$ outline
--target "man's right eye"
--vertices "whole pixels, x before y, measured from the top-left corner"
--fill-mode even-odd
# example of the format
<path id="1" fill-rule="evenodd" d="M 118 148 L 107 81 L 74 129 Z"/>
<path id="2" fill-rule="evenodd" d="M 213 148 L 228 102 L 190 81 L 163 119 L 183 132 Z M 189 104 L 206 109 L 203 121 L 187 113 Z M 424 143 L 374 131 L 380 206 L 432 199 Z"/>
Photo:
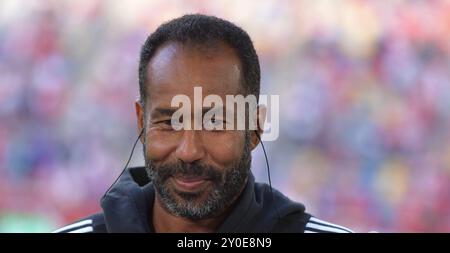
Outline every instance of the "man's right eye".
<path id="1" fill-rule="evenodd" d="M 172 130 L 171 120 L 169 119 L 167 120 L 163 120 L 155 122 L 152 124 L 154 125 L 161 128 L 165 130 Z"/>
<path id="2" fill-rule="evenodd" d="M 171 124 L 171 120 L 165 120 L 160 122 L 162 123 L 162 124 L 170 126 Z"/>

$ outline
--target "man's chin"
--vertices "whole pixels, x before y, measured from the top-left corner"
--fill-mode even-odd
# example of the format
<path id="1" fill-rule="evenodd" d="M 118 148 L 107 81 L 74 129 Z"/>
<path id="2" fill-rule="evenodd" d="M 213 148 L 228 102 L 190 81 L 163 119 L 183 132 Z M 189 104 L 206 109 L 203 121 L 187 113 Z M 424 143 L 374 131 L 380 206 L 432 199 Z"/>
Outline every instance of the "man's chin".
<path id="1" fill-rule="evenodd" d="M 194 220 L 206 218 L 212 214 L 207 214 L 204 209 L 208 206 L 209 198 L 211 198 L 213 189 L 209 185 L 204 188 L 197 191 L 187 191 L 179 190 L 171 183 L 167 183 L 164 187 L 165 197 L 161 198 L 163 204 L 166 210 L 174 215 L 183 217 Z M 203 213 L 203 215 L 199 216 L 196 214 Z"/>

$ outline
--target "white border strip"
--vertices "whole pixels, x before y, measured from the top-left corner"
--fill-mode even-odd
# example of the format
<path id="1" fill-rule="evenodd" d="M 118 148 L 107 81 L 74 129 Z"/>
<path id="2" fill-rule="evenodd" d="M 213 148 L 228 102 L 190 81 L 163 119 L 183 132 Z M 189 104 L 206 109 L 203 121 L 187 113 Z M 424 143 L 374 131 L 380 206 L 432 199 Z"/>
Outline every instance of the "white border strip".
<path id="1" fill-rule="evenodd" d="M 348 231 L 337 228 L 335 228 L 323 225 L 319 225 L 314 223 L 308 223 L 306 226 L 306 228 L 311 228 L 320 230 L 326 232 L 344 233 L 349 233 Z"/>
<path id="2" fill-rule="evenodd" d="M 332 227 L 340 228 L 344 230 L 347 230 L 347 232 L 351 232 L 354 233 L 354 231 L 352 231 L 352 230 L 342 226 L 331 223 L 318 219 L 314 217 L 312 217 L 311 216 L 310 221 L 318 222 L 316 223 L 321 223 L 325 225 L 334 226 Z"/>
<path id="3" fill-rule="evenodd" d="M 62 231 L 74 228 L 81 226 L 88 225 L 92 225 L 92 221 L 90 218 L 89 220 L 85 220 L 74 223 L 61 228 L 54 231 L 51 233 L 58 233 Z"/>
<path id="4" fill-rule="evenodd" d="M 86 233 L 91 232 L 93 231 L 93 227 L 91 226 L 87 227 L 86 227 L 75 230 L 68 232 L 69 233 Z"/>

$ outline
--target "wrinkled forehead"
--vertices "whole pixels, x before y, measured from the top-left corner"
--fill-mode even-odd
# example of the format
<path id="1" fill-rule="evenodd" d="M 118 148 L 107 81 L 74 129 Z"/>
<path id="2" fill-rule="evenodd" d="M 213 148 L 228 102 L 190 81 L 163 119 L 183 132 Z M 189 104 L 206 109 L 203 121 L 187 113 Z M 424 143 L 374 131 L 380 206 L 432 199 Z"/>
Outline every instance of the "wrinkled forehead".
<path id="1" fill-rule="evenodd" d="M 224 43 L 220 43 L 206 50 L 196 47 L 175 42 L 169 42 L 159 48 L 149 63 L 147 71 L 147 81 L 146 85 L 147 95 L 147 103 L 150 108 L 157 106 L 170 106 L 171 101 L 174 96 L 182 94 L 194 100 L 194 87 L 201 87 L 203 97 L 210 95 L 219 95 L 224 101 L 226 95 L 234 95 L 243 94 L 243 89 L 241 83 L 242 70 L 240 61 L 234 50 Z"/>

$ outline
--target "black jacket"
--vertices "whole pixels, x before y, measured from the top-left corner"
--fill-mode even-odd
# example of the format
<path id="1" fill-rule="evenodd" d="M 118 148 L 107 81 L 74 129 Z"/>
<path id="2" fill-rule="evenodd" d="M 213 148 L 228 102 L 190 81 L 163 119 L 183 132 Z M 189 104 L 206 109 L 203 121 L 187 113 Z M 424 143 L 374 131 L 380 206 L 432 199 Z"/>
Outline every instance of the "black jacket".
<path id="1" fill-rule="evenodd" d="M 309 232 L 353 232 L 347 228 L 326 222 L 318 219 L 305 212 L 304 205 L 292 201 L 277 190 L 273 189 L 273 196 L 268 184 L 256 183 L 252 174 L 250 176 L 246 186 L 232 211 L 219 227 L 217 232 L 245 233 L 252 232 L 292 232 L 296 233 Z M 126 170 L 101 201 L 103 212 L 93 215 L 57 230 L 55 232 L 66 232 L 83 233 L 87 232 L 102 233 L 126 232 L 131 233 L 154 233 L 151 216 L 155 192 L 152 184 L 148 179 L 144 167 L 134 167 Z"/>

